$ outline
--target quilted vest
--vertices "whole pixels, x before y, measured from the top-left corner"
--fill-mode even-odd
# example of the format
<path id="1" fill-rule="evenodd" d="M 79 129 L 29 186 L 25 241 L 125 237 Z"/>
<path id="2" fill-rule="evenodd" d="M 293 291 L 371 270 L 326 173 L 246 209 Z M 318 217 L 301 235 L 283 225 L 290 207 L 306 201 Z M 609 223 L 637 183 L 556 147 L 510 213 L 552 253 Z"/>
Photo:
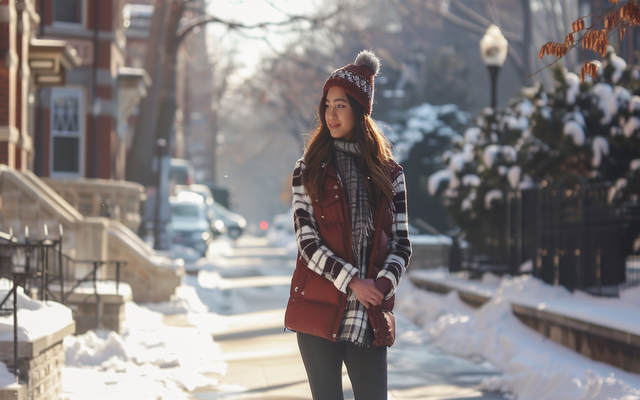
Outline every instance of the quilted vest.
<path id="1" fill-rule="evenodd" d="M 292 280 L 289 299 L 285 315 L 285 328 L 321 337 L 335 342 L 338 335 L 342 318 L 346 304 L 346 295 L 337 289 L 332 282 L 308 268 L 304 259 L 298 254 L 296 266 Z M 333 165 L 326 163 L 322 187 L 323 195 L 321 199 L 311 199 L 321 242 L 339 257 L 353 264 L 352 237 L 345 195 Z M 374 279 L 382 268 L 387 255 L 387 245 L 391 232 L 393 217 L 393 205 L 386 196 L 382 196 L 374 213 L 373 223 L 375 228 L 372 251 L 368 263 L 367 278 Z M 394 164 L 390 171 L 392 182 L 402 170 L 398 164 Z"/>

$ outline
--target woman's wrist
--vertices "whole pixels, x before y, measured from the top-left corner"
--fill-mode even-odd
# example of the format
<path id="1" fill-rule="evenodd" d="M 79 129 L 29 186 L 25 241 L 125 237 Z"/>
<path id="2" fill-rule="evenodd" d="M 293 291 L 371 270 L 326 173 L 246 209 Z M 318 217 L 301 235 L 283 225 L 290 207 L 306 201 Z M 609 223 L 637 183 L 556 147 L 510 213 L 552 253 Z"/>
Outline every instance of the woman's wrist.
<path id="1" fill-rule="evenodd" d="M 375 280 L 375 285 L 378 290 L 385 296 L 392 290 L 393 286 L 391 280 L 385 277 L 381 277 Z"/>
<path id="2" fill-rule="evenodd" d="M 359 282 L 360 278 L 356 277 L 358 276 L 353 276 L 347 286 L 352 289 L 353 289 L 353 285 L 357 285 Z"/>

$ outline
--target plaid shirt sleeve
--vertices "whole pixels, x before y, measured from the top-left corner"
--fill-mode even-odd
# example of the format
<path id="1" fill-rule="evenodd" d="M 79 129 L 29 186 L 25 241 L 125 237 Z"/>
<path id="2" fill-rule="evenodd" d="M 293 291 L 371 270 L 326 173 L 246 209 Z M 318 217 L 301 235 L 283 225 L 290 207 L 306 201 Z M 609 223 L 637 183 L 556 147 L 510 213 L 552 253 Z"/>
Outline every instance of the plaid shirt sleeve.
<path id="1" fill-rule="evenodd" d="M 322 243 L 318 233 L 317 225 L 313 210 L 312 203 L 302 184 L 302 172 L 306 166 L 301 158 L 296 164 L 293 175 L 292 187 L 295 230 L 299 254 L 307 264 L 308 268 L 332 282 L 338 290 L 346 294 L 348 284 L 358 271 L 354 266 L 336 255 Z"/>
<path id="2" fill-rule="evenodd" d="M 390 280 L 392 284 L 392 290 L 386 295 L 385 299 L 391 298 L 395 292 L 398 284 L 408 265 L 412 250 L 408 235 L 408 226 L 406 192 L 404 174 L 402 171 L 395 179 L 392 184 L 395 192 L 394 198 L 395 212 L 393 219 L 391 236 L 389 239 L 387 251 L 387 257 L 382 269 L 376 278 L 384 277 Z"/>

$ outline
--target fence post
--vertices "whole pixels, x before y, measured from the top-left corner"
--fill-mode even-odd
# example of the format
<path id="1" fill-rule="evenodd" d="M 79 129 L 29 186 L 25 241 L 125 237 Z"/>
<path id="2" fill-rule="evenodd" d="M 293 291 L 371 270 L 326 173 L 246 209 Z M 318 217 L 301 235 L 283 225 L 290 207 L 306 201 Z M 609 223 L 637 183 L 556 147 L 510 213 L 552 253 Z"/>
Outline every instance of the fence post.
<path id="1" fill-rule="evenodd" d="M 17 311 L 18 313 L 17 298 L 18 274 L 14 272 L 13 277 L 13 327 L 14 341 L 13 345 L 14 359 L 14 369 L 16 377 L 17 381 L 19 376 L 18 357 L 18 333 L 17 329 L 18 325 Z"/>
<path id="2" fill-rule="evenodd" d="M 93 263 L 94 267 L 93 278 L 94 292 L 96 299 L 96 327 L 99 328 L 101 327 L 100 323 L 101 319 L 100 306 L 100 298 L 98 290 L 97 282 L 97 278 L 99 263 L 99 261 L 94 261 Z"/>
<path id="3" fill-rule="evenodd" d="M 118 261 L 116 263 L 116 295 L 119 295 L 119 289 L 120 275 L 120 271 L 121 263 L 122 262 Z"/>

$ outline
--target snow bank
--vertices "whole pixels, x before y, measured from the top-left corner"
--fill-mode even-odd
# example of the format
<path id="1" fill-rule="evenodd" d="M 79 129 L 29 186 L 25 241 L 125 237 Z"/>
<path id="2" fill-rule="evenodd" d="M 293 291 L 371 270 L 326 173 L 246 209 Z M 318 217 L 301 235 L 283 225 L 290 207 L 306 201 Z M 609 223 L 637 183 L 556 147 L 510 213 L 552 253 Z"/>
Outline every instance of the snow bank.
<path id="1" fill-rule="evenodd" d="M 476 311 L 460 301 L 456 293 L 441 295 L 427 292 L 412 287 L 408 280 L 403 281 L 404 288 L 398 291 L 398 311 L 408 316 L 423 327 L 423 333 L 429 337 L 435 345 L 449 353 L 469 358 L 484 358 L 503 371 L 503 376 L 494 376 L 484 379 L 482 385 L 484 389 L 510 393 L 519 400 L 559 399 L 566 400 L 640 400 L 640 376 L 630 373 L 609 365 L 591 360 L 542 336 L 522 323 L 512 314 L 510 303 L 513 299 L 527 299 L 542 302 L 565 299 L 573 297 L 566 289 L 547 285 L 531 277 L 504 278 L 491 300 Z M 640 294 L 629 290 L 629 302 L 638 301 Z"/>
<path id="2" fill-rule="evenodd" d="M 213 373 L 222 374 L 226 373 L 226 364 L 220 360 L 220 350 L 208 332 L 201 332 L 195 328 L 166 326 L 162 321 L 163 315 L 128 301 L 125 305 L 125 317 L 123 333 L 101 330 L 96 332 L 90 331 L 83 335 L 69 336 L 64 339 L 66 366 L 63 371 L 63 387 L 65 396 L 70 400 L 81 399 L 184 399 L 191 398 L 185 391 L 192 391 L 198 387 L 217 385 L 217 380 L 204 375 Z"/>
<path id="3" fill-rule="evenodd" d="M 73 322 L 72 311 L 68 307 L 53 301 L 42 302 L 37 300 L 32 299 L 25 295 L 23 288 L 18 287 L 17 291 L 18 317 L 18 341 L 23 342 L 32 341 L 60 330 L 67 326 Z M 4 317 L 0 317 L 0 341 L 13 341 L 13 315 Z M 0 299 L 4 299 L 11 290 L 12 283 L 9 279 L 2 278 L 0 281 Z M 7 299 L 6 307 L 12 307 L 13 301 L 13 295 Z"/>
<path id="4" fill-rule="evenodd" d="M 4 362 L 0 362 L 0 388 L 6 388 L 17 384 L 15 375 L 9 371 L 5 363 Z"/>
<path id="5" fill-rule="evenodd" d="M 203 304 L 198 295 L 195 288 L 191 286 L 183 285 L 176 288 L 176 292 L 170 301 L 154 303 L 143 303 L 141 305 L 153 311 L 167 315 L 193 313 L 205 313 L 209 311 L 207 306 Z"/>

